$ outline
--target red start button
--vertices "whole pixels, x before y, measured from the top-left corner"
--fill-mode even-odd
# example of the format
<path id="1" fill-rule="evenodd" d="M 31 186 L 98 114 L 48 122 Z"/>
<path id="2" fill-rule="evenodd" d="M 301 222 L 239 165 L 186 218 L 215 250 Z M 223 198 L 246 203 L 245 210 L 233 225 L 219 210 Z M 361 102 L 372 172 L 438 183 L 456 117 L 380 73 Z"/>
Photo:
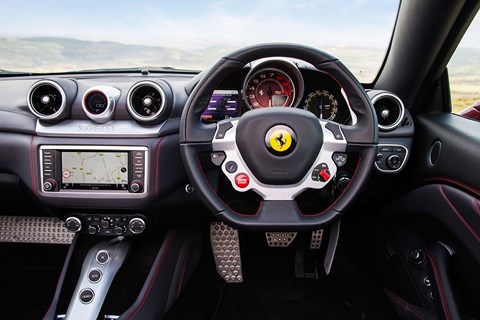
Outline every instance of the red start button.
<path id="1" fill-rule="evenodd" d="M 245 174 L 241 173 L 237 175 L 236 174 L 235 180 L 235 184 L 240 188 L 244 188 L 248 186 L 249 184 L 249 177 Z"/>

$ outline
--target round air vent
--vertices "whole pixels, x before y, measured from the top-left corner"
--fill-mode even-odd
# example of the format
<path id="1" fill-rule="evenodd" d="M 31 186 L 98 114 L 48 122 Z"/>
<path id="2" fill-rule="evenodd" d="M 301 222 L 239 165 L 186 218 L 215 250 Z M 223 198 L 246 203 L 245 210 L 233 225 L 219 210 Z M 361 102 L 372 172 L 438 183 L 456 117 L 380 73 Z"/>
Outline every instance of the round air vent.
<path id="1" fill-rule="evenodd" d="M 46 120 L 51 120 L 60 115 L 65 107 L 66 101 L 66 96 L 62 87 L 55 82 L 48 80 L 42 80 L 35 83 L 29 90 L 27 103 L 31 112 L 41 119 Z"/>
<path id="2" fill-rule="evenodd" d="M 148 81 L 143 81 L 135 84 L 129 91 L 127 95 L 127 106 L 129 112 L 133 118 L 140 122 L 147 123 L 153 123 L 161 116 L 165 108 L 166 101 L 164 90 L 156 83 Z"/>
<path id="3" fill-rule="evenodd" d="M 372 103 L 376 112 L 377 117 L 380 130 L 387 131 L 392 130 L 399 126 L 404 116 L 405 110 L 402 102 L 399 97 L 391 93 L 380 93 L 372 98 Z"/>

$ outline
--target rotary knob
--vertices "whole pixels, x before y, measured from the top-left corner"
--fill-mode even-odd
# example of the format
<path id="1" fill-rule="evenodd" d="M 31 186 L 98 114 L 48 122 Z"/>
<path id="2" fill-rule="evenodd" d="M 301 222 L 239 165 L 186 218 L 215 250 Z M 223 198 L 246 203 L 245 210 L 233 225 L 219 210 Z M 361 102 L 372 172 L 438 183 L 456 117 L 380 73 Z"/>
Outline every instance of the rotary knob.
<path id="1" fill-rule="evenodd" d="M 400 156 L 396 154 L 391 154 L 387 159 L 387 165 L 390 169 L 394 170 L 400 168 L 401 164 L 402 164 L 402 160 Z"/>
<path id="2" fill-rule="evenodd" d="M 124 226 L 115 226 L 114 230 L 116 235 L 121 235 L 125 233 L 126 233 L 126 227 Z"/>
<path id="3" fill-rule="evenodd" d="M 76 217 L 68 217 L 65 221 L 65 227 L 68 231 L 73 232 L 75 233 L 80 231 L 82 227 L 82 224 L 80 219 Z"/>
<path id="4" fill-rule="evenodd" d="M 141 192 L 143 188 L 143 184 L 142 182 L 138 180 L 133 180 L 130 186 L 130 191 L 133 193 L 137 193 Z"/>
<path id="5" fill-rule="evenodd" d="M 145 220 L 141 218 L 137 217 L 131 219 L 128 226 L 131 233 L 132 232 L 134 234 L 139 234 L 143 232 L 145 230 L 146 226 Z"/>
<path id="6" fill-rule="evenodd" d="M 94 225 L 90 225 L 88 229 L 89 234 L 93 235 L 99 232 L 99 227 Z"/>
<path id="7" fill-rule="evenodd" d="M 54 191 L 57 185 L 57 184 L 56 180 L 52 179 L 47 179 L 43 184 L 43 190 L 48 192 L 50 191 Z"/>

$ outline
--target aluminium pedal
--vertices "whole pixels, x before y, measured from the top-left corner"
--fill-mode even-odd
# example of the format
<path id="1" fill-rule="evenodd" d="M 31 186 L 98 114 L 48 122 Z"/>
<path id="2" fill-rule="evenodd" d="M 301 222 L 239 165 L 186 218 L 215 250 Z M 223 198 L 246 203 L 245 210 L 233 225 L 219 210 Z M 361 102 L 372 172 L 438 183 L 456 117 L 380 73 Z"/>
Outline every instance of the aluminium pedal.
<path id="1" fill-rule="evenodd" d="M 322 241 L 323 235 L 323 229 L 319 229 L 321 230 L 314 230 L 311 235 L 310 245 L 310 249 L 312 250 L 316 250 L 320 249 Z"/>
<path id="2" fill-rule="evenodd" d="M 227 225 L 222 222 L 211 222 L 210 227 L 210 237 L 216 268 L 219 275 L 228 283 L 239 283 L 243 282 L 242 266 L 241 262 L 240 249 L 238 230 Z"/>
<path id="3" fill-rule="evenodd" d="M 35 217 L 13 216 L 0 216 L 0 242 L 29 243 L 54 244 L 71 244 L 75 235 L 75 234 L 68 231 L 64 226 L 64 222 L 58 218 L 52 217 Z"/>
<path id="4" fill-rule="evenodd" d="M 265 232 L 265 234 L 267 241 L 269 247 L 287 247 L 292 243 L 295 238 L 297 234 L 296 232 Z"/>

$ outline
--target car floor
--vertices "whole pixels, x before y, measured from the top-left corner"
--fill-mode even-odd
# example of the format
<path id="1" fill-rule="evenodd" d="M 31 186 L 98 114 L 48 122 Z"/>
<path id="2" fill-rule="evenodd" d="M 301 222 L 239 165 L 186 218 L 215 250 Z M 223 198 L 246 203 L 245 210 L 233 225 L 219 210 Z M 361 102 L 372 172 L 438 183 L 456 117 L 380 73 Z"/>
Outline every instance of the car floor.
<path id="1" fill-rule="evenodd" d="M 166 320 L 181 319 L 210 319 L 215 320 L 232 319 L 236 320 L 249 319 L 326 319 L 356 319 L 361 320 L 378 319 L 386 320 L 398 318 L 385 295 L 373 262 L 370 240 L 364 232 L 368 226 L 362 226 L 364 222 L 352 219 L 342 223 L 342 230 L 331 273 L 327 276 L 322 269 L 324 251 L 320 250 L 312 255 L 308 251 L 303 261 L 306 269 L 313 272 L 306 272 L 306 277 L 295 277 L 295 267 L 299 258 L 298 250 L 308 241 L 308 237 L 298 234 L 294 242 L 287 248 L 271 248 L 267 246 L 264 233 L 240 233 L 242 252 L 242 261 L 245 281 L 241 284 L 227 284 L 217 275 L 210 251 L 205 252 L 204 257 L 194 277 L 177 302 L 166 316 Z M 313 276 L 316 264 L 317 277 Z"/>
<path id="2" fill-rule="evenodd" d="M 62 267 L 68 251 L 69 245 L 8 243 L 0 243 L 0 284 L 1 318 L 10 320 L 17 319 L 42 319 L 51 303 Z"/>

